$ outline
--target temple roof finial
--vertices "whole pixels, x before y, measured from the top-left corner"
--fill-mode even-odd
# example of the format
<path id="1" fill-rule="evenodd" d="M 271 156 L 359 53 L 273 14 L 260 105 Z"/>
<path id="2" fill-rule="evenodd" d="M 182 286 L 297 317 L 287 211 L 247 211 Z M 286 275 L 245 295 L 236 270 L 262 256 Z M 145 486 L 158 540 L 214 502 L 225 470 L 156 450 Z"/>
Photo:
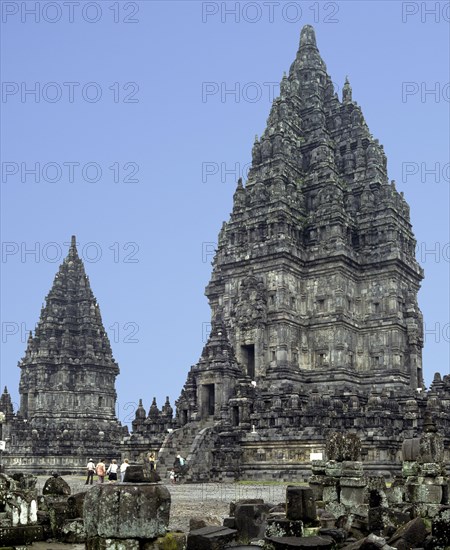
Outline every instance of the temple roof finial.
<path id="1" fill-rule="evenodd" d="M 305 46 L 310 46 L 317 47 L 316 38 L 314 28 L 310 25 L 306 25 L 302 28 L 300 38 L 300 47 Z"/>
<path id="2" fill-rule="evenodd" d="M 345 81 L 343 88 L 343 90 L 342 99 L 343 103 L 348 103 L 352 102 L 352 89 L 349 82 L 348 76 L 346 76 Z"/>

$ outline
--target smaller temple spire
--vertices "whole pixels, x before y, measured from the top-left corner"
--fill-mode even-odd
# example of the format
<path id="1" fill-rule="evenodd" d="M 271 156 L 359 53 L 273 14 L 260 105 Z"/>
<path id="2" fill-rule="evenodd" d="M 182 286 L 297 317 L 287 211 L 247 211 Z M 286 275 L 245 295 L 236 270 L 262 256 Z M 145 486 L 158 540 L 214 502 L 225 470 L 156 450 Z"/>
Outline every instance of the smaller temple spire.
<path id="1" fill-rule="evenodd" d="M 149 410 L 148 417 L 148 418 L 152 418 L 154 419 L 159 417 L 160 412 L 157 405 L 156 399 L 157 398 L 153 397 L 152 403 Z"/>
<path id="2" fill-rule="evenodd" d="M 348 76 L 346 76 L 345 82 L 343 87 L 343 91 L 342 98 L 343 103 L 351 103 L 352 101 L 352 89 L 349 82 Z"/>

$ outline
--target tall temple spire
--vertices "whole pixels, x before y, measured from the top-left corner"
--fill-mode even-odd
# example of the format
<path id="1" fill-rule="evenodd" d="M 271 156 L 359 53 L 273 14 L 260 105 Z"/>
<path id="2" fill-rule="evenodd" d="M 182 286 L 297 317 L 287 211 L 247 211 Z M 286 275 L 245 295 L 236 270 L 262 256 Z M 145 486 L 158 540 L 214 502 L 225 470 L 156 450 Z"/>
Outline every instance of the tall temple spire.
<path id="1" fill-rule="evenodd" d="M 47 472 L 54 469 L 65 470 L 84 468 L 88 456 L 115 456 L 121 439 L 127 432 L 119 423 L 116 416 L 116 398 L 115 381 L 120 369 L 113 357 L 109 340 L 103 325 L 99 307 L 90 286 L 82 260 L 78 255 L 75 236 L 73 235 L 68 253 L 59 268 L 41 311 L 35 331 L 29 334 L 25 355 L 19 363 L 21 371 L 19 387 L 20 408 L 8 427 L 11 440 L 10 458 L 14 462 L 25 457 L 33 457 L 21 465 L 34 471 Z M 6 391 L 0 399 L 0 406 L 9 407 L 10 398 Z"/>
<path id="2" fill-rule="evenodd" d="M 73 236 L 68 254 L 60 266 L 41 312 L 34 334 L 29 336 L 25 355 L 19 365 L 22 371 L 19 389 L 21 396 L 20 414 L 25 418 L 32 418 L 36 415 L 63 413 L 74 415 L 79 407 L 98 411 L 100 418 L 115 418 L 115 405 L 116 393 L 114 387 L 115 378 L 119 372 L 118 366 L 114 360 L 108 336 L 104 328 L 99 307 L 91 288 L 82 260 L 78 255 L 75 236 Z M 55 391 L 67 392 L 67 399 L 59 399 L 56 408 L 52 396 Z M 92 392 L 93 384 L 97 386 L 95 399 L 85 391 Z M 88 374 L 90 370 L 95 371 L 95 375 Z"/>
<path id="3" fill-rule="evenodd" d="M 99 307 L 91 289 L 82 259 L 78 255 L 75 236 L 73 236 L 68 254 L 64 260 L 55 276 L 53 284 L 46 298 L 46 304 L 42 308 L 40 318 L 33 337 L 30 332 L 26 354 L 20 366 L 31 364 L 45 357 L 47 361 L 60 365 L 62 358 L 72 364 L 82 365 L 84 361 L 95 361 L 100 364 L 111 365 L 115 363 L 111 350 L 109 339 L 103 326 Z"/>
<path id="4" fill-rule="evenodd" d="M 353 101 L 350 83 L 346 78 L 341 102 L 317 47 L 314 29 L 307 24 L 301 31 L 299 50 L 287 76 L 282 78 L 279 97 L 274 100 L 264 133 L 253 143 L 251 168 L 245 186 L 237 185 L 231 217 L 221 233 L 210 283 L 206 290 L 213 313 L 224 303 L 224 322 L 238 362 L 258 377 L 299 377 L 305 371 L 321 366 L 341 365 L 345 369 L 358 358 L 359 364 L 356 370 L 382 365 L 393 371 L 400 369 L 404 382 L 414 387 L 423 385 L 420 352 L 422 341 L 421 315 L 417 305 L 417 293 L 423 273 L 414 256 L 415 241 L 411 230 L 408 206 L 388 180 L 386 156 L 382 145 L 371 134 L 359 106 Z M 395 292 L 410 302 L 414 320 L 408 320 L 402 312 L 404 345 L 400 355 L 393 348 L 381 359 L 380 345 L 362 343 L 361 322 L 356 320 L 355 300 L 370 293 L 370 304 L 380 304 L 392 261 L 403 275 L 395 278 Z M 339 351 L 341 344 L 328 344 L 318 328 L 323 319 L 333 315 L 334 295 L 345 292 L 350 325 L 343 321 L 339 338 L 353 348 L 345 353 Z M 329 275 L 323 278 L 314 272 L 319 264 L 330 269 Z M 372 273 L 373 281 L 360 280 L 360 270 Z M 302 315 L 299 317 L 299 294 L 305 295 Z M 367 315 L 381 307 L 366 303 Z M 335 281 L 336 289 L 330 290 L 330 277 Z M 373 271 L 375 258 L 378 266 L 378 272 Z M 380 334 L 374 323 L 373 334 Z M 365 348 L 365 355 L 356 351 Z M 401 355 L 403 363 L 394 358 Z"/>

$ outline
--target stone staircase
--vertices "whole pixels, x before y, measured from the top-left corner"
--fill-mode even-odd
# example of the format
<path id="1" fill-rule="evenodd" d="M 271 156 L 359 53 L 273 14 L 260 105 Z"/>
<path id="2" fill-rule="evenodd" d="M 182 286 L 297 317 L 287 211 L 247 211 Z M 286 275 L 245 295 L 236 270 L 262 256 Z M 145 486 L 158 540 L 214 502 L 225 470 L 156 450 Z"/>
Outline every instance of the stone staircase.
<path id="1" fill-rule="evenodd" d="M 157 461 L 157 470 L 162 479 L 168 478 L 168 473 L 172 468 L 176 457 L 179 453 L 185 459 L 188 472 L 184 479 L 187 481 L 193 481 L 193 473 L 196 464 L 199 460 L 198 451 L 202 445 L 204 445 L 208 434 L 210 434 L 216 423 L 212 420 L 203 420 L 205 421 L 192 422 L 180 428 L 175 430 L 167 435 L 159 451 Z M 205 456 L 201 457 L 204 461 Z"/>

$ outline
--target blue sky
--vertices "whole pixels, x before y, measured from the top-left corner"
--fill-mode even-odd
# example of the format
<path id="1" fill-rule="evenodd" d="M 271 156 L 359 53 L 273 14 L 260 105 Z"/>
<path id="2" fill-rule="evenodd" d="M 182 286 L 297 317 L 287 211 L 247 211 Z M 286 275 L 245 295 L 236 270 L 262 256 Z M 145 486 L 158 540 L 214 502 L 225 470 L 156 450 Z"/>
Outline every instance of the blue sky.
<path id="1" fill-rule="evenodd" d="M 211 272 L 212 251 L 222 222 L 228 219 L 236 180 L 249 161 L 254 135 L 263 133 L 273 94 L 296 54 L 301 27 L 307 23 L 315 26 L 319 49 L 339 93 L 347 74 L 372 134 L 385 144 L 389 173 L 410 204 L 418 258 L 426 272 L 419 299 L 425 319 L 424 373 L 428 385 L 435 371 L 449 373 L 449 24 L 448 2 L 194 2 L 188 1 L 10 2 L 3 0 L 1 32 L 1 126 L 2 210 L 1 317 L 2 325 L 1 382 L 18 402 L 19 361 L 25 350 L 26 331 L 33 329 L 71 235 L 75 233 L 121 372 L 117 382 L 119 419 L 130 421 L 140 396 L 147 410 L 154 395 L 161 406 L 166 394 L 176 400 L 190 368 L 199 358 L 208 329 L 209 308 L 203 291 Z M 37 167 L 39 175 L 28 172 Z"/>

